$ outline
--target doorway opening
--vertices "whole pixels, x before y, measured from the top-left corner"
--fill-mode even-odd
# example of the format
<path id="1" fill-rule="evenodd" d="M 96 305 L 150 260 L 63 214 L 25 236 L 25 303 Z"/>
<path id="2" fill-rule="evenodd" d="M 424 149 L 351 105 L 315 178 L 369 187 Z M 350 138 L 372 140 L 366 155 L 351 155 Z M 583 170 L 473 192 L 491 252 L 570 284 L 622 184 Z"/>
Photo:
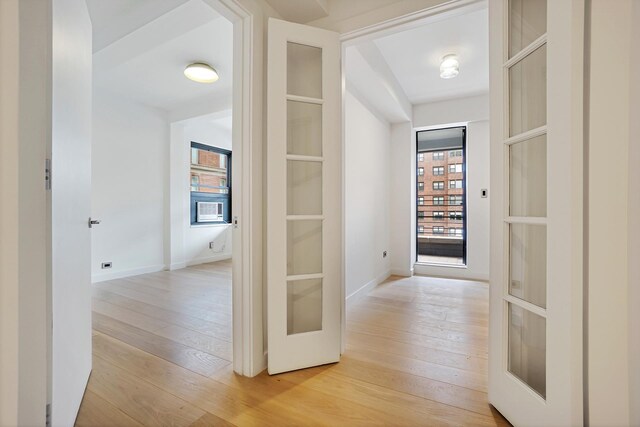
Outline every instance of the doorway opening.
<path id="1" fill-rule="evenodd" d="M 466 237 L 466 126 L 418 131 L 416 135 L 416 194 L 416 262 L 421 263 L 453 265 L 466 265 L 467 242 Z"/>

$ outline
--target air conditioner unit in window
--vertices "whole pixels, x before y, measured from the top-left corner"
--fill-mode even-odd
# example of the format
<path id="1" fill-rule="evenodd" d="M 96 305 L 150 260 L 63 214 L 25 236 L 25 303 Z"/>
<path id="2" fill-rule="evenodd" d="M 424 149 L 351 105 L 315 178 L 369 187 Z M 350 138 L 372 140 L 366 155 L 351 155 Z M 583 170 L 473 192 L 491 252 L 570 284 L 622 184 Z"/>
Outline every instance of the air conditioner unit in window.
<path id="1" fill-rule="evenodd" d="M 223 221 L 223 203 L 219 202 L 196 202 L 197 213 L 196 222 L 219 222 Z"/>

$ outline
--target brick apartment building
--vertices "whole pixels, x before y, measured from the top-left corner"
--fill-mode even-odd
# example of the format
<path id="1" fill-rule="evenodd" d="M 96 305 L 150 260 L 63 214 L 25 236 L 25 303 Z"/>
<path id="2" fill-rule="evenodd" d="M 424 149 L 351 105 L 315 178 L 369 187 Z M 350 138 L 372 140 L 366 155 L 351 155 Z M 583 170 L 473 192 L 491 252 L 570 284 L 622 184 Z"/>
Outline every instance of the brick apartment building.
<path id="1" fill-rule="evenodd" d="M 463 182 L 463 160 L 462 149 L 438 151 L 418 153 L 417 180 L 418 235 L 431 236 L 444 236 L 462 238 L 464 221 L 463 202 L 464 193 Z"/>
<path id="2" fill-rule="evenodd" d="M 227 187 L 227 156 L 216 152 L 196 148 L 192 148 L 191 165 L 191 191 L 207 193 L 223 193 L 227 190 L 216 187 Z"/>

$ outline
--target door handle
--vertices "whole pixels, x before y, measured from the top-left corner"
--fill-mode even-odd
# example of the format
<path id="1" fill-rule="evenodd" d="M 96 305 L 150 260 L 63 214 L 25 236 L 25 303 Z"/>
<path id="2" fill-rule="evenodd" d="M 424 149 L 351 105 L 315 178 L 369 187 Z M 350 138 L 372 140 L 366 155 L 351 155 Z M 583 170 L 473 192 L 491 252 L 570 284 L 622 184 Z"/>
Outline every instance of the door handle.
<path id="1" fill-rule="evenodd" d="M 95 220 L 90 217 L 88 221 L 88 226 L 89 228 L 93 228 L 93 225 L 97 225 L 100 224 L 100 220 Z"/>

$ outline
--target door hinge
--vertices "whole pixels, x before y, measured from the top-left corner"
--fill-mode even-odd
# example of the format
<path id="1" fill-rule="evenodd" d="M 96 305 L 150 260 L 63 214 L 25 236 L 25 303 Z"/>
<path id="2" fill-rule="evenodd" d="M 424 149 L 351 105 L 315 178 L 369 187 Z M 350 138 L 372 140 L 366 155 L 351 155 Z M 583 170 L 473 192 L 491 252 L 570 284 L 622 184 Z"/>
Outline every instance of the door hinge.
<path id="1" fill-rule="evenodd" d="M 51 405 L 50 403 L 46 405 L 46 412 L 45 425 L 46 427 L 50 427 L 51 425 Z"/>
<path id="2" fill-rule="evenodd" d="M 45 189 L 47 190 L 51 190 L 51 160 L 46 158 L 45 163 Z"/>

